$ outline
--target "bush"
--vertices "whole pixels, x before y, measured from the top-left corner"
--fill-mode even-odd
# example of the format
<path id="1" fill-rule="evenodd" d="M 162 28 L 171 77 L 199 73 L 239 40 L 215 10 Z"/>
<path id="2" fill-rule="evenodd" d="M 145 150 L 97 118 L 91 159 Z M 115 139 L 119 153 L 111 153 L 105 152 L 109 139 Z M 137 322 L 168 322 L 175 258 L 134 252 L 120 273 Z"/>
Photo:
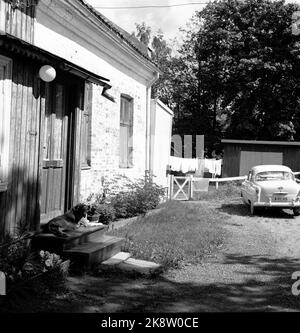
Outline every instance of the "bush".
<path id="1" fill-rule="evenodd" d="M 53 289 L 60 288 L 65 282 L 69 271 L 70 261 L 63 261 L 58 255 L 44 251 L 39 252 L 41 266 L 40 267 L 41 272 L 44 273 L 43 277 L 43 281 L 49 289 Z"/>
<path id="2" fill-rule="evenodd" d="M 69 265 L 69 261 L 63 262 L 58 255 L 42 251 L 39 253 L 32 253 L 30 250 L 30 240 L 20 237 L 18 238 L 7 238 L 4 244 L 0 245 L 0 271 L 4 272 L 7 280 L 7 293 L 9 297 L 15 300 L 21 292 L 27 291 L 27 295 L 22 295 L 22 298 L 31 298 L 33 293 L 44 293 L 46 289 L 60 289 L 63 285 L 68 274 Z"/>
<path id="3" fill-rule="evenodd" d="M 30 270 L 28 269 L 29 265 L 30 258 L 30 249 L 28 245 L 28 241 L 20 237 L 13 238 L 9 236 L 6 236 L 4 242 L 0 247 L 0 271 L 4 272 L 6 276 L 7 280 L 8 287 L 13 284 L 19 281 L 24 277 L 28 277 Z"/>
<path id="4" fill-rule="evenodd" d="M 128 218 L 136 216 L 147 213 L 148 211 L 156 208 L 160 202 L 164 194 L 164 189 L 163 189 L 148 179 L 145 180 L 140 180 L 129 185 L 129 190 L 126 192 L 122 192 L 118 194 L 111 199 L 111 203 L 115 210 L 117 218 Z"/>
<path id="5" fill-rule="evenodd" d="M 144 179 L 139 180 L 135 182 L 131 181 L 126 177 L 119 176 L 121 177 L 116 177 L 108 183 L 101 193 L 93 193 L 87 198 L 85 203 L 90 206 L 88 214 L 90 216 L 99 214 L 99 223 L 107 224 L 116 218 L 120 219 L 123 218 L 128 218 L 144 214 L 151 210 L 156 208 L 165 194 L 165 190 L 153 182 L 149 176 Z"/>
<path id="6" fill-rule="evenodd" d="M 97 206 L 96 211 L 99 215 L 99 223 L 108 224 L 115 219 L 116 213 L 114 207 L 108 204 L 102 204 Z"/>
<path id="7" fill-rule="evenodd" d="M 108 224 L 115 219 L 115 210 L 112 205 L 108 204 L 101 204 L 93 203 L 90 207 L 88 211 L 88 218 L 90 221 L 99 223 Z"/>
<path id="8" fill-rule="evenodd" d="M 135 193 L 131 192 L 121 192 L 114 197 L 112 198 L 111 203 L 115 210 L 116 214 L 116 218 L 128 218 L 133 217 L 139 215 L 137 208 L 136 196 Z"/>

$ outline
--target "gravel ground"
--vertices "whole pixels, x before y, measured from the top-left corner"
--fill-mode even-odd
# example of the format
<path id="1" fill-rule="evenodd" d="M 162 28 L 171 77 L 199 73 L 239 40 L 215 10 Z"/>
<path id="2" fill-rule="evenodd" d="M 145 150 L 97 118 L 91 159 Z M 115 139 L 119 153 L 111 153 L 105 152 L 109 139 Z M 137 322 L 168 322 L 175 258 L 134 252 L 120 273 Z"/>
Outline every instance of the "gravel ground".
<path id="1" fill-rule="evenodd" d="M 293 272 L 300 270 L 300 217 L 294 218 L 289 211 L 268 211 L 262 212 L 257 216 L 250 216 L 248 208 L 238 198 L 230 201 L 216 203 L 206 202 L 211 208 L 220 211 L 224 218 L 224 227 L 227 232 L 226 242 L 220 247 L 218 253 L 205 258 L 201 265 L 187 266 L 179 270 L 173 270 L 154 280 L 112 275 L 99 277 L 86 276 L 81 278 L 75 277 L 70 278 L 68 285 L 71 292 L 46 304 L 42 311 L 51 312 L 111 313 L 176 312 L 213 312 L 268 311 L 298 311 L 300 307 L 300 298 L 292 295 L 291 288 L 293 283 L 292 276 Z M 197 202 L 191 202 L 190 205 L 197 205 Z"/>
<path id="2" fill-rule="evenodd" d="M 298 298 L 292 295 L 291 288 L 293 283 L 292 276 L 293 272 L 300 271 L 300 217 L 295 218 L 289 210 L 284 211 L 272 210 L 261 211 L 255 216 L 250 216 L 247 207 L 241 203 L 240 198 L 224 204 L 209 204 L 231 218 L 224 224 L 229 236 L 219 254 L 206 258 L 201 265 L 187 267 L 183 270 L 170 272 L 168 278 L 180 283 L 192 283 L 206 287 L 210 290 L 209 295 L 210 299 L 208 310 L 219 311 L 298 311 L 300 307 L 300 295 Z M 199 306 L 201 310 L 207 310 Z"/>

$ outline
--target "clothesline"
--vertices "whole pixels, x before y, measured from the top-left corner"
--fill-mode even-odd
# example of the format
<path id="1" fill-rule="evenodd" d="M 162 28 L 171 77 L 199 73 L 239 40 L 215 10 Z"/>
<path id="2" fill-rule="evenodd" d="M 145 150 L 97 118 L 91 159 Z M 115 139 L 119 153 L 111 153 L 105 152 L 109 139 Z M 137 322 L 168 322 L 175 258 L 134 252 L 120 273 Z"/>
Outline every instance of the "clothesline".
<path id="1" fill-rule="evenodd" d="M 211 159 L 186 158 L 182 158 L 171 156 L 170 158 L 170 162 L 171 170 L 185 173 L 192 172 L 203 171 L 211 173 L 213 177 L 217 176 L 221 176 L 222 170 L 222 164 L 223 160 Z"/>

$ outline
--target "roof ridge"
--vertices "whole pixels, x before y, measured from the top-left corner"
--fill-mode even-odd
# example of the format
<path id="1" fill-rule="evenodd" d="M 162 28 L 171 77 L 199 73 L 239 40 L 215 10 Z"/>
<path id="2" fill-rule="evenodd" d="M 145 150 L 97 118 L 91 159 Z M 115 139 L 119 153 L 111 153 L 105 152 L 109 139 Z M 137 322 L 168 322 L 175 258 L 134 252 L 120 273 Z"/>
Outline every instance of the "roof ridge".
<path id="1" fill-rule="evenodd" d="M 76 0 L 78 1 L 84 5 L 88 10 L 107 26 L 115 33 L 121 38 L 132 48 L 147 60 L 157 67 L 157 64 L 150 58 L 148 54 L 148 50 L 150 50 L 147 45 L 138 40 L 135 36 L 131 36 L 128 32 L 120 27 L 116 24 L 110 20 L 97 10 L 85 0 Z"/>

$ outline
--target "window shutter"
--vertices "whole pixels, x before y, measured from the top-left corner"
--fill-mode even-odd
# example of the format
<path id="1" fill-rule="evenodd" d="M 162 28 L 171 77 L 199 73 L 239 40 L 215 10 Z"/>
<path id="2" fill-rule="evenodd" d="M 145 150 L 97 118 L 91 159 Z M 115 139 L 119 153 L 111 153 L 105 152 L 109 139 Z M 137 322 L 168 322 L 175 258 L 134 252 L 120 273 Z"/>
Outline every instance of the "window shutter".
<path id="1" fill-rule="evenodd" d="M 128 133 L 129 137 L 128 144 L 128 167 L 132 168 L 133 166 L 133 100 L 131 100 L 129 107 L 129 116 L 130 114 Z"/>
<path id="2" fill-rule="evenodd" d="M 133 168 L 133 99 L 128 96 L 122 95 L 121 98 L 120 121 L 120 168 Z"/>

